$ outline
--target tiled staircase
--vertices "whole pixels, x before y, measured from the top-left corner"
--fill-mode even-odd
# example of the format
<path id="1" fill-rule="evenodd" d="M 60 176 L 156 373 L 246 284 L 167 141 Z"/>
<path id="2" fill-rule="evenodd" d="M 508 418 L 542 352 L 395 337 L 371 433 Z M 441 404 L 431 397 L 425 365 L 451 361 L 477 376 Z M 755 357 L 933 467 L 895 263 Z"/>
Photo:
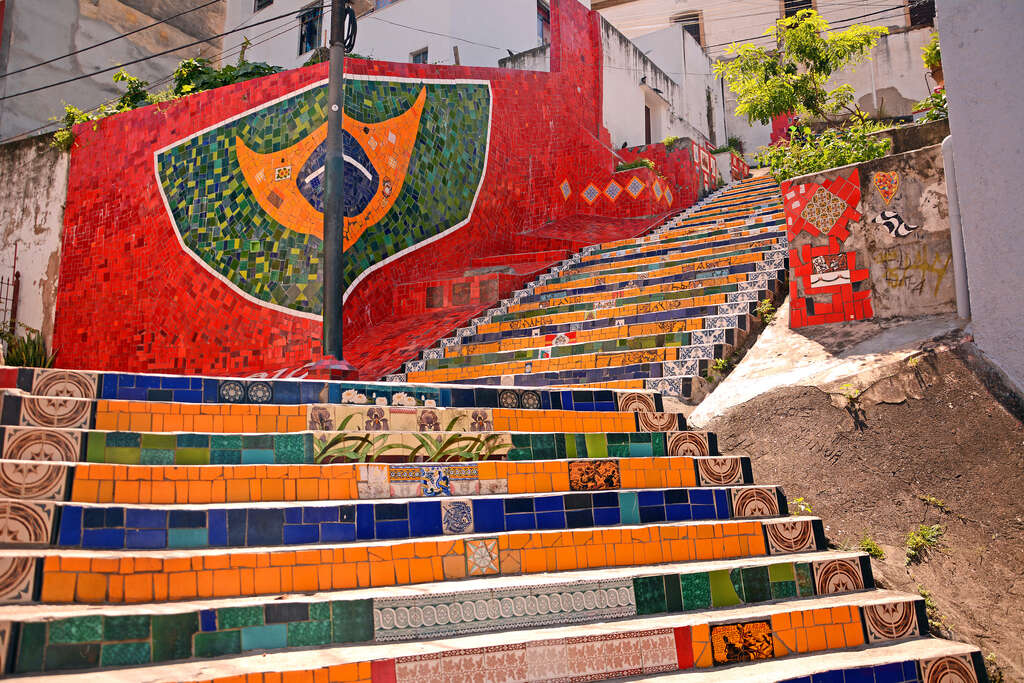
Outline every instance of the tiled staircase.
<path id="1" fill-rule="evenodd" d="M 749 332 L 756 303 L 773 294 L 785 269 L 786 237 L 778 186 L 769 179 L 750 179 L 728 186 L 645 236 L 590 246 L 544 275 L 433 348 L 423 351 L 421 359 L 404 363 L 404 372 L 387 376 L 388 381 L 443 382 L 509 386 L 550 386 L 654 389 L 677 398 L 699 400 L 707 371 L 716 359 L 728 356 Z"/>
<path id="2" fill-rule="evenodd" d="M 864 553 L 828 550 L 819 518 L 789 515 L 781 488 L 754 483 L 747 459 L 719 455 L 713 434 L 688 431 L 681 416 L 663 412 L 661 395 L 646 391 L 574 390 L 220 379 L 39 370 L 0 370 L 2 404 L 0 600 L 0 654 L 10 677 L 59 672 L 52 681 L 221 682 L 587 681 L 680 675 L 684 681 L 752 681 L 973 683 L 985 679 L 978 649 L 929 637 L 922 598 L 877 589 Z M 514 391 L 518 408 L 501 407 L 501 391 Z"/>

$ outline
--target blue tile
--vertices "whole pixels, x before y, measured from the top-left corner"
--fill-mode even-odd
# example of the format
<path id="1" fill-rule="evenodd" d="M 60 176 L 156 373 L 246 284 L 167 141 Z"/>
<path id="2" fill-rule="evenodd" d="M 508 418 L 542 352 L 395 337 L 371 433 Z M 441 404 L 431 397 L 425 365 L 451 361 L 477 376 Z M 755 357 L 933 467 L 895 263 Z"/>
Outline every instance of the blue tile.
<path id="1" fill-rule="evenodd" d="M 862 667 L 858 668 L 848 669 L 844 672 L 845 676 L 845 683 L 875 683 L 875 679 L 873 667 Z"/>
<path id="2" fill-rule="evenodd" d="M 299 404 L 318 403 L 320 400 L 320 393 L 325 383 L 315 382 L 299 382 Z"/>
<path id="3" fill-rule="evenodd" d="M 905 679 L 903 669 L 903 663 L 895 662 L 874 667 L 874 683 L 905 683 Z M 916 678 L 916 669 L 915 671 L 915 680 Z"/>
<path id="4" fill-rule="evenodd" d="M 296 404 L 300 403 L 300 390 L 297 382 L 291 381 L 274 381 L 272 384 L 272 390 L 273 400 L 275 404 Z"/>
<path id="5" fill-rule="evenodd" d="M 593 512 L 594 525 L 598 526 L 612 526 L 620 524 L 621 514 L 618 507 L 612 508 L 595 508 Z"/>
<path id="6" fill-rule="evenodd" d="M 499 532 L 504 531 L 504 507 L 501 499 L 476 499 L 472 501 L 473 509 L 474 526 L 475 532 L 480 533 Z"/>
<path id="7" fill-rule="evenodd" d="M 664 522 L 666 519 L 666 512 L 664 506 L 655 506 L 643 507 L 643 506 L 639 508 L 639 514 L 641 523 L 647 523 Z"/>
<path id="8" fill-rule="evenodd" d="M 291 507 L 284 510 L 284 519 L 286 524 L 301 524 L 303 521 L 303 509 L 299 507 Z"/>
<path id="9" fill-rule="evenodd" d="M 906 681 L 912 681 L 916 683 L 919 680 L 917 662 L 914 660 L 909 660 L 903 663 L 903 673 Z"/>
<path id="10" fill-rule="evenodd" d="M 313 524 L 285 524 L 283 527 L 283 538 L 284 544 L 289 545 L 316 543 L 320 542 L 320 529 L 319 525 Z"/>
<path id="11" fill-rule="evenodd" d="M 124 522 L 125 518 L 124 513 L 124 508 L 107 508 L 105 514 L 105 527 L 119 527 L 124 526 Z"/>
<path id="12" fill-rule="evenodd" d="M 201 391 L 189 390 L 176 390 L 174 394 L 176 402 L 191 403 L 203 403 L 203 394 Z"/>
<path id="13" fill-rule="evenodd" d="M 715 489 L 715 502 L 718 518 L 719 519 L 728 519 L 730 516 L 730 509 L 728 493 L 725 489 Z"/>
<path id="14" fill-rule="evenodd" d="M 374 514 L 373 505 L 369 504 L 357 504 L 356 526 L 357 538 L 360 540 L 371 540 L 375 538 L 374 527 Z"/>
<path id="15" fill-rule="evenodd" d="M 125 542 L 125 529 L 85 529 L 83 532 L 81 545 L 83 548 L 100 549 L 120 549 L 124 548 Z"/>
<path id="16" fill-rule="evenodd" d="M 812 678 L 813 683 L 843 683 L 843 670 L 831 671 L 814 674 Z"/>
<path id="17" fill-rule="evenodd" d="M 701 504 L 714 505 L 714 498 L 713 491 L 709 489 L 700 489 L 699 488 L 690 490 L 689 497 L 691 504 Z"/>
<path id="18" fill-rule="evenodd" d="M 124 387 L 135 387 L 135 375 L 129 374 L 118 374 L 118 386 L 123 388 Z"/>
<path id="19" fill-rule="evenodd" d="M 161 378 L 160 387 L 166 389 L 189 389 L 191 384 L 191 378 L 182 376 L 169 376 Z"/>
<path id="20" fill-rule="evenodd" d="M 226 545 L 233 547 L 246 546 L 247 511 L 243 509 L 228 509 L 227 514 L 228 538 Z"/>
<path id="21" fill-rule="evenodd" d="M 356 528 L 354 523 L 325 523 L 320 526 L 321 542 L 347 542 L 356 540 Z"/>
<path id="22" fill-rule="evenodd" d="M 228 546 L 228 541 L 227 509 L 213 509 L 208 512 L 209 545 L 214 546 Z"/>
<path id="23" fill-rule="evenodd" d="M 566 520 L 566 528 L 588 528 L 594 526 L 594 517 L 592 509 L 579 509 L 577 510 L 569 510 L 565 512 Z"/>
<path id="24" fill-rule="evenodd" d="M 691 519 L 691 513 L 690 506 L 686 504 L 672 504 L 665 507 L 667 521 L 687 521 Z"/>
<path id="25" fill-rule="evenodd" d="M 60 518 L 60 523 L 58 539 L 58 544 L 62 546 L 77 546 L 81 544 L 82 526 L 82 518 L 83 508 L 75 506 L 65 506 L 61 509 Z"/>
<path id="26" fill-rule="evenodd" d="M 558 511 L 556 512 L 540 512 L 536 514 L 536 525 L 538 530 L 551 529 L 562 529 L 566 528 L 565 512 Z"/>
<path id="27" fill-rule="evenodd" d="M 101 386 L 100 391 L 100 398 L 105 399 L 116 399 L 117 393 L 117 380 L 115 375 L 109 374 L 105 374 L 101 376 L 100 382 Z"/>
<path id="28" fill-rule="evenodd" d="M 206 526 L 206 511 L 202 510 L 171 510 L 169 517 L 169 528 L 200 528 Z"/>
<path id="29" fill-rule="evenodd" d="M 216 609 L 213 609 L 200 610 L 200 627 L 203 632 L 217 631 Z"/>
<path id="30" fill-rule="evenodd" d="M 637 496 L 639 506 L 643 507 L 650 506 L 660 506 L 665 504 L 664 493 L 660 490 L 640 490 Z"/>
<path id="31" fill-rule="evenodd" d="M 410 501 L 409 506 L 409 528 L 412 536 L 419 537 L 442 535 L 443 531 L 441 516 L 441 506 L 440 501 Z"/>
<path id="32" fill-rule="evenodd" d="M 409 538 L 409 524 L 408 520 L 388 520 L 386 521 L 380 521 L 376 522 L 375 526 L 376 540 Z"/>
<path id="33" fill-rule="evenodd" d="M 136 379 L 135 386 L 141 388 L 147 389 L 160 388 L 160 383 L 161 379 L 159 376 L 147 375 L 138 375 Z"/>
<path id="34" fill-rule="evenodd" d="M 538 513 L 543 512 L 547 512 L 560 511 L 564 509 L 563 497 L 559 495 L 557 496 L 542 496 L 534 499 L 534 508 Z"/>
<path id="35" fill-rule="evenodd" d="M 203 384 L 203 401 L 206 403 L 216 403 L 220 402 L 219 394 L 218 390 L 219 386 L 219 381 L 215 379 L 204 379 Z"/>
<path id="36" fill-rule="evenodd" d="M 337 506 L 329 506 L 323 507 L 317 506 L 315 507 L 308 507 L 302 508 L 302 521 L 305 523 L 316 523 L 335 522 L 339 521 L 339 511 Z"/>
<path id="37" fill-rule="evenodd" d="M 534 530 L 538 527 L 533 513 L 517 513 L 515 514 L 509 514 L 505 515 L 505 525 L 507 531 L 513 531 Z"/>
<path id="38" fill-rule="evenodd" d="M 693 520 L 713 520 L 718 519 L 716 510 L 713 505 L 691 505 L 691 516 Z"/>
<path id="39" fill-rule="evenodd" d="M 283 541 L 283 515 L 281 510 L 271 510 L 254 508 L 247 511 L 247 528 L 246 545 L 250 546 L 265 545 L 281 545 Z"/>
<path id="40" fill-rule="evenodd" d="M 165 529 L 167 526 L 167 511 L 154 509 L 132 509 L 130 508 L 125 510 L 125 526 L 129 528 L 150 529 Z"/>
<path id="41" fill-rule="evenodd" d="M 158 549 L 167 547 L 167 530 L 158 529 L 144 529 L 142 530 L 127 530 L 125 534 L 125 547 L 136 549 Z"/>

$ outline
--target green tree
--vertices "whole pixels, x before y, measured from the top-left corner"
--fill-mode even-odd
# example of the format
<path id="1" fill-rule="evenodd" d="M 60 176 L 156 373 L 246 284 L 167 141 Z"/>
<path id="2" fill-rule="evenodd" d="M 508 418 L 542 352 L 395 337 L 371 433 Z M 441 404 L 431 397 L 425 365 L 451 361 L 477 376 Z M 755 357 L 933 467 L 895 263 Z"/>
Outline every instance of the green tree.
<path id="1" fill-rule="evenodd" d="M 714 66 L 716 75 L 722 77 L 737 97 L 736 114 L 747 116 L 749 120 L 767 124 L 776 116 L 792 112 L 820 119 L 830 119 L 844 112 L 853 113 L 860 110 L 854 104 L 854 88 L 848 84 L 829 89 L 827 85 L 832 73 L 866 60 L 882 35 L 888 34 L 888 28 L 856 24 L 843 31 L 830 32 L 828 23 L 814 10 L 801 10 L 795 16 L 779 20 L 764 34 L 775 38 L 777 47 L 770 49 L 749 43 L 729 46 L 726 52 L 737 56 L 729 61 L 717 61 Z"/>

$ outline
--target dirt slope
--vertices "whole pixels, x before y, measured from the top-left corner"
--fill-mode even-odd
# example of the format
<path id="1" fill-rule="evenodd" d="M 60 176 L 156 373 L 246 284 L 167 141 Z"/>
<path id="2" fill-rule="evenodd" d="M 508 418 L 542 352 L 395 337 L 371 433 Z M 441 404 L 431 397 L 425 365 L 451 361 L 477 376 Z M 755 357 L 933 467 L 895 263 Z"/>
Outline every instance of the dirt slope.
<path id="1" fill-rule="evenodd" d="M 847 406 L 852 387 L 831 395 L 813 387 L 781 387 L 741 404 L 706 425 L 718 434 L 723 453 L 751 456 L 756 481 L 783 485 L 790 501 L 802 496 L 825 522 L 829 539 L 839 547 L 855 547 L 865 535 L 882 545 L 887 557 L 873 563 L 877 579 L 887 587 L 915 592 L 921 587 L 931 594 L 946 636 L 978 644 L 986 655 L 992 653 L 1005 681 L 1024 681 L 1024 471 L 1024 425 L 1000 405 L 953 351 L 943 350 L 897 366 L 891 378 L 876 382 Z M 941 524 L 944 530 L 940 543 L 919 563 L 905 566 L 906 536 L 921 524 Z M 921 496 L 942 501 L 943 507 L 922 501 Z"/>

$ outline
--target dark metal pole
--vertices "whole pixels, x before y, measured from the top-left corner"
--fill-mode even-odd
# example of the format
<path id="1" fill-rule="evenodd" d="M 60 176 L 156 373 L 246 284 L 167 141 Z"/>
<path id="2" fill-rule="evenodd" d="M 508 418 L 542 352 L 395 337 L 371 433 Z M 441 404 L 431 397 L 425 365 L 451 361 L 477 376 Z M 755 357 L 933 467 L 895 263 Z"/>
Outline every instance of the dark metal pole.
<path id="1" fill-rule="evenodd" d="M 345 0 L 331 0 L 331 20 L 328 100 L 328 127 L 325 166 L 324 222 L 323 239 L 323 353 L 339 360 L 343 360 L 343 289 L 344 249 L 343 245 L 344 227 L 344 168 L 343 121 L 344 94 L 343 81 L 345 48 L 344 44 Z"/>

